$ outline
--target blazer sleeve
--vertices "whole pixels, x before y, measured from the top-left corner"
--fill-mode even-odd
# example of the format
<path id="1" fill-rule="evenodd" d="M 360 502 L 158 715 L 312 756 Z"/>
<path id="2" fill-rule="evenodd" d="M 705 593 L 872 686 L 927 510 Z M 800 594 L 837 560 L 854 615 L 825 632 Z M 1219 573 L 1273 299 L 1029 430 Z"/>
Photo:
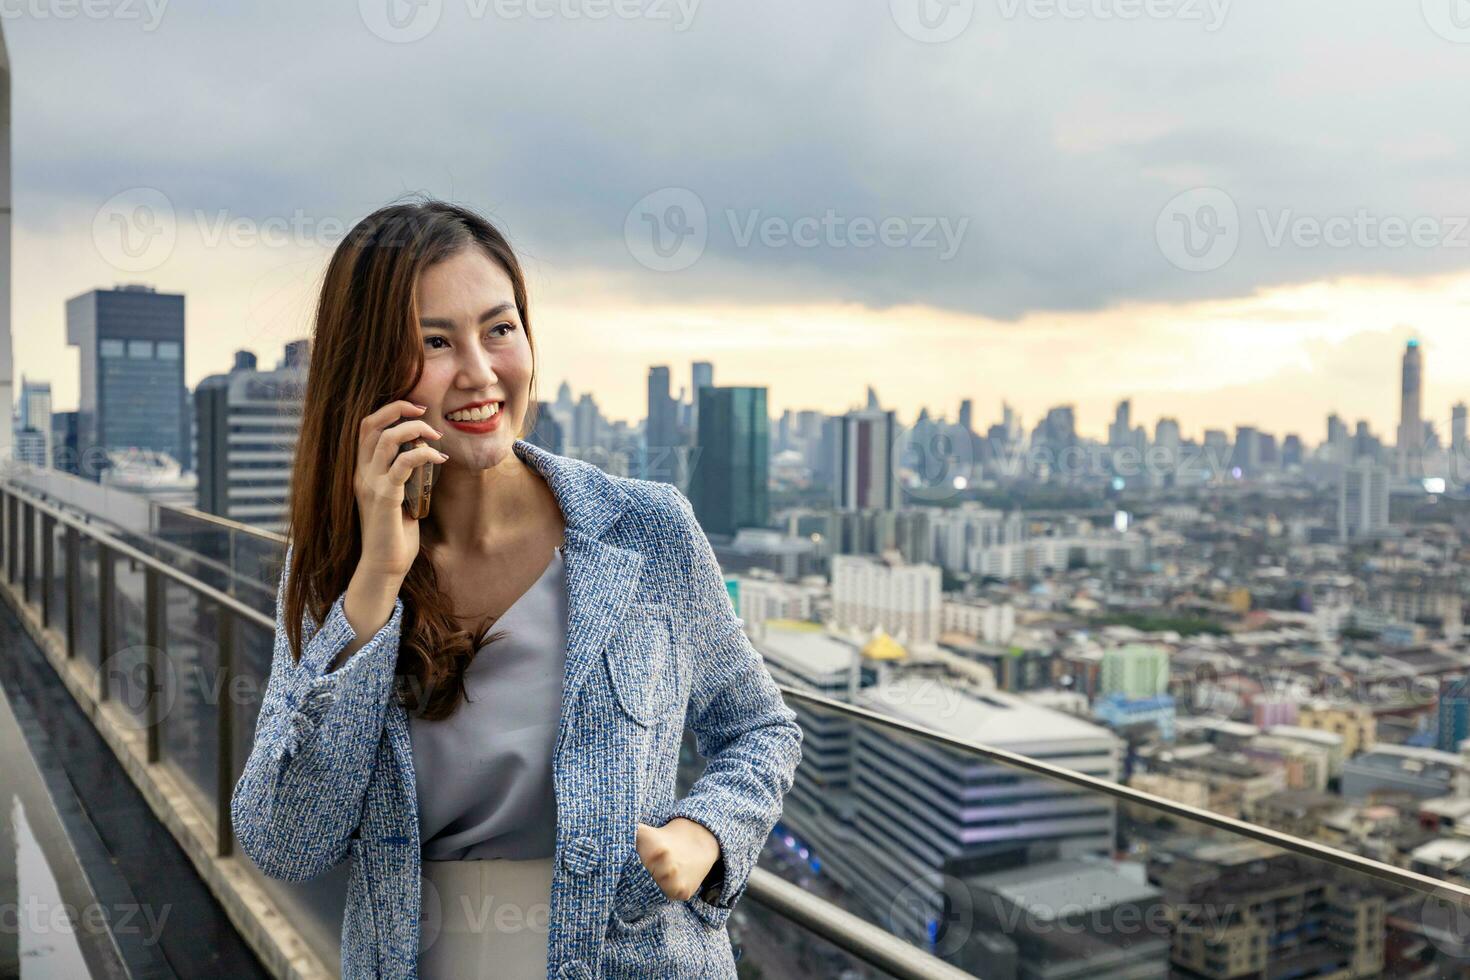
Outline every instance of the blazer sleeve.
<path id="1" fill-rule="evenodd" d="M 696 746 L 707 761 L 703 774 L 676 805 L 669 817 L 681 816 L 704 825 L 719 841 L 721 855 L 711 875 L 724 874 L 714 906 L 729 910 L 741 896 L 767 838 L 781 814 L 783 799 L 792 786 L 801 757 L 802 729 L 745 632 L 728 595 L 718 561 L 686 495 L 670 485 L 677 504 L 677 530 L 687 565 L 687 584 L 693 605 L 686 642 L 691 645 L 695 668 L 686 721 L 696 738 Z"/>
<path id="2" fill-rule="evenodd" d="M 344 860 L 361 817 L 362 804 L 375 761 L 394 678 L 403 612 L 402 598 L 396 598 L 390 620 L 337 670 L 327 669 L 357 637 L 344 613 L 345 592 L 336 599 L 319 628 L 309 614 L 303 618 L 302 660 L 293 663 L 284 625 L 284 595 L 293 553 L 288 545 L 278 588 L 272 663 L 257 721 L 253 746 L 230 800 L 234 833 L 241 850 L 269 877 L 301 882 L 317 876 Z"/>

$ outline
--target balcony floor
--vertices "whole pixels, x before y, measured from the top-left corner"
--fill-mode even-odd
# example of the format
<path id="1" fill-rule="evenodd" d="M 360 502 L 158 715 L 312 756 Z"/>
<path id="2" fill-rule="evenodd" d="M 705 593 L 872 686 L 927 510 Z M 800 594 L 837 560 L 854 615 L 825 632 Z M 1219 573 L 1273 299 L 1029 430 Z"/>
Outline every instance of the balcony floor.
<path id="1" fill-rule="evenodd" d="M 7 603 L 0 603 L 0 685 L 21 732 L 45 779 L 66 839 L 88 880 L 84 883 L 113 925 L 111 940 L 125 976 L 155 978 L 225 976 L 232 978 L 265 978 L 269 976 L 227 917 L 168 830 L 157 820 L 116 759 L 19 623 Z M 35 960 L 27 965 L 26 975 L 57 975 Z M 52 869 L 59 880 L 66 869 Z M 100 975 L 120 975 L 105 969 Z"/>

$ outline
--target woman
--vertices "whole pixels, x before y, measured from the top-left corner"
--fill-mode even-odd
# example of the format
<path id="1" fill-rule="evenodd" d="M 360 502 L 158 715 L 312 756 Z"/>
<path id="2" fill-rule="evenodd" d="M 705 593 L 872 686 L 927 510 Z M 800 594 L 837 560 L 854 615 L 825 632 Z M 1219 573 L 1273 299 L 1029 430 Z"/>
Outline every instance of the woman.
<path id="1" fill-rule="evenodd" d="M 519 438 L 534 426 L 535 364 L 524 278 L 512 250 L 494 226 L 467 209 L 433 201 L 385 207 L 357 224 L 331 258 L 320 297 L 293 477 L 287 549 L 278 592 L 274 657 L 249 759 L 231 800 L 239 846 L 266 874 L 288 880 L 312 879 L 346 858 L 352 862 L 341 939 L 345 977 L 735 977 L 726 921 L 778 816 L 801 756 L 802 733 L 736 618 L 712 550 L 686 498 L 670 484 L 609 476 L 591 464 L 554 454 Z M 708 766 L 685 798 L 675 799 L 678 750 L 687 723 Z M 426 518 L 414 519 L 402 506 L 411 470 L 438 463 Z"/>

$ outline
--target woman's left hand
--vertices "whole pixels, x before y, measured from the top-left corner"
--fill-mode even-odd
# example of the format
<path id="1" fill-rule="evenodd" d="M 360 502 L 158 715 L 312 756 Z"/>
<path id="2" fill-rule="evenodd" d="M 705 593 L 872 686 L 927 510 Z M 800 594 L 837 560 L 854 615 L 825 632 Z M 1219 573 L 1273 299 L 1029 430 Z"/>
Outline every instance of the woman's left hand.
<path id="1" fill-rule="evenodd" d="M 635 846 L 640 858 L 667 897 L 676 901 L 684 901 L 694 896 L 721 855 L 717 838 L 701 824 L 683 817 L 674 817 L 660 828 L 638 822 L 635 833 Z"/>

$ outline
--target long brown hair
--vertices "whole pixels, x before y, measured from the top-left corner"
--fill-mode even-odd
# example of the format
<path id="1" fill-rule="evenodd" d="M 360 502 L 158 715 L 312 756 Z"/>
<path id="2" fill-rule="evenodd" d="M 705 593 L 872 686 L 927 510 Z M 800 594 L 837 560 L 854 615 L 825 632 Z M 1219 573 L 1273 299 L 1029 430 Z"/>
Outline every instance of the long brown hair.
<path id="1" fill-rule="evenodd" d="M 531 346 L 533 363 L 527 418 L 517 437 L 534 430 L 537 416 L 535 354 L 524 274 L 508 241 L 489 220 L 465 207 L 430 199 L 386 206 L 360 220 L 337 247 L 326 270 L 318 303 L 289 495 L 287 536 L 292 548 L 291 572 L 286 586 L 284 616 L 292 659 L 300 662 L 303 612 L 311 608 L 314 621 L 321 624 L 335 599 L 345 591 L 358 564 L 362 541 L 353 481 L 360 421 L 389 401 L 405 398 L 416 385 L 425 363 L 414 288 L 423 270 L 467 248 L 479 247 L 506 272 L 512 283 L 518 314 Z M 480 646 L 499 637 L 488 635 L 490 618 L 482 619 L 473 636 L 455 623 L 448 597 L 439 586 L 427 551 L 441 533 L 431 517 L 420 524 L 420 550 L 399 592 L 404 604 L 396 669 L 399 692 L 408 708 L 431 720 L 450 716 L 465 693 L 463 674 Z"/>

